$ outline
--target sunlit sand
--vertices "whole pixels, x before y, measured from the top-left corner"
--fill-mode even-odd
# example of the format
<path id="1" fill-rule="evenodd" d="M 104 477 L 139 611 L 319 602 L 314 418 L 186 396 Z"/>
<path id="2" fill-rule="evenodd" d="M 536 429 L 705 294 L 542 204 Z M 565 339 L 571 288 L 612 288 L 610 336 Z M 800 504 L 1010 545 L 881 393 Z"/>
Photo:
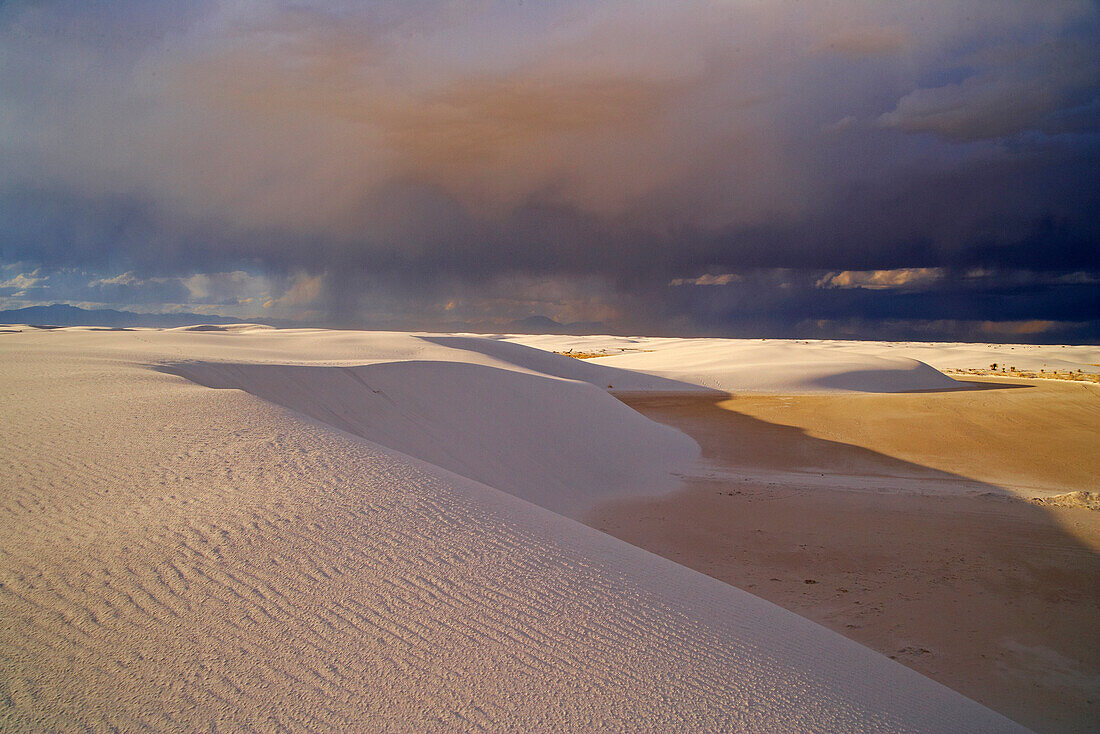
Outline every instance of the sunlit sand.
<path id="1" fill-rule="evenodd" d="M 1082 419 L 1082 428 L 1035 442 L 1035 461 L 970 460 L 943 454 L 937 442 L 917 444 L 845 423 L 840 407 L 794 402 L 785 422 L 765 392 L 808 392 L 823 401 L 842 396 L 870 417 L 896 399 L 925 406 L 934 421 L 940 395 L 958 395 L 971 412 L 983 394 L 1026 401 L 1027 389 L 973 391 L 915 355 L 882 345 L 773 343 L 761 349 L 718 340 L 652 340 L 628 355 L 614 336 L 585 346 L 620 350 L 621 356 L 582 361 L 551 353 L 569 348 L 568 336 L 530 348 L 507 338 L 237 327 L 165 330 L 37 329 L 15 325 L 0 335 L 4 493 L 0 507 L 0 721 L 6 728 L 412 730 L 1017 731 L 1017 724 L 1067 731 L 1096 709 L 1081 691 L 1096 671 L 1095 643 L 1086 633 L 1095 565 L 1096 513 L 1076 508 L 1050 509 L 1015 498 L 1084 487 L 1092 465 L 1057 469 L 1051 463 L 1095 460 L 1076 453 L 1095 436 L 1095 393 L 1052 396 L 1062 421 Z M 1038 660 L 1037 675 L 1062 682 L 1063 713 L 1041 720 L 1027 701 L 986 695 L 999 674 L 1026 676 Z M 715 448 L 745 441 L 756 448 L 745 458 Z M 995 482 L 1022 466 L 1034 467 L 1017 485 Z M 759 398 L 729 401 L 740 380 Z M 799 461 L 798 436 L 838 449 L 815 446 Z M 933 584 L 981 591 L 935 596 Z M 1013 404 L 1003 420 L 1016 422 L 1028 407 Z M 668 413 L 676 401 L 694 406 L 685 417 Z M 998 449 L 1008 456 L 1030 447 L 1011 442 Z M 1058 357 L 1097 362 L 1095 351 Z M 961 633 L 973 639 L 946 655 Z"/>

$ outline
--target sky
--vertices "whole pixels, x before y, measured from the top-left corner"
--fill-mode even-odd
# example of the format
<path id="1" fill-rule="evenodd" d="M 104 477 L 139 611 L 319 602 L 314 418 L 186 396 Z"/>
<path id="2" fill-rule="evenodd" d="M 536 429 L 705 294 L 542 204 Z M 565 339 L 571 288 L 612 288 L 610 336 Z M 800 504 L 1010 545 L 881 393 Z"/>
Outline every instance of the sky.
<path id="1" fill-rule="evenodd" d="M 821 338 L 1097 342 L 1100 331 L 1100 5 L 1082 0 L 819 0 L 499 0 L 256 1 L 252 0 L 9 0 L 0 4 L 0 309 L 52 303 L 153 312 L 183 311 L 341 327 L 495 331 L 532 315 L 613 333 Z"/>

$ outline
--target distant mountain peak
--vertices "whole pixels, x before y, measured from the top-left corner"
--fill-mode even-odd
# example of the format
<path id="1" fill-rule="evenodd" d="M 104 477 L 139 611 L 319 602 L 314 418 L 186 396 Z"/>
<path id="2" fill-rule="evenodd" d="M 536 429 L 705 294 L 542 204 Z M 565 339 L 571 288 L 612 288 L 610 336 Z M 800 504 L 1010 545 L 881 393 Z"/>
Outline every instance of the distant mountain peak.
<path id="1" fill-rule="evenodd" d="M 562 323 L 544 315 L 534 315 L 511 322 L 505 326 L 504 330 L 519 333 L 546 334 L 564 334 L 573 335 L 589 333 L 603 333 L 607 331 L 607 327 L 601 322 L 580 322 Z"/>

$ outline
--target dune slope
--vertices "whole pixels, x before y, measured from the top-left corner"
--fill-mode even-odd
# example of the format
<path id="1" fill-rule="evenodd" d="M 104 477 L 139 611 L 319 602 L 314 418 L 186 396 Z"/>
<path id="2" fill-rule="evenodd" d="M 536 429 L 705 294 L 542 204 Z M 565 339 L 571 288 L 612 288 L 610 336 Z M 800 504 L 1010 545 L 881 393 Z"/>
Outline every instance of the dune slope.
<path id="1" fill-rule="evenodd" d="M 598 501 L 619 494 L 659 493 L 676 487 L 669 470 L 685 466 L 699 456 L 698 446 L 682 432 L 649 420 L 593 385 L 489 366 L 456 362 L 415 360 L 354 367 L 299 366 L 205 362 L 170 364 L 160 369 L 208 387 L 239 389 L 385 446 L 571 516 L 580 517 Z"/>

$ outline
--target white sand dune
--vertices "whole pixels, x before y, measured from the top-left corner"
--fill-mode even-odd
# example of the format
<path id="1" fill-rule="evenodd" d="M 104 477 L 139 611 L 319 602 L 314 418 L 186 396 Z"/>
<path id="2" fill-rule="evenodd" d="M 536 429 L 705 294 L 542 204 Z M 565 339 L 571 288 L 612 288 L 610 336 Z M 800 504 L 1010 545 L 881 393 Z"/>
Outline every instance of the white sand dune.
<path id="1" fill-rule="evenodd" d="M 1100 370 L 1100 348 L 1093 346 L 1068 346 L 799 340 L 723 339 L 710 338 L 692 339 L 642 337 L 498 335 L 494 338 L 556 352 L 573 351 L 609 355 L 588 360 L 596 365 L 621 368 L 726 392 L 800 393 L 812 392 L 900 392 L 959 388 L 957 382 L 937 371 L 943 369 L 985 369 L 994 363 L 1023 370 L 1038 370 L 1094 373 Z"/>
<path id="2" fill-rule="evenodd" d="M 581 503 L 589 471 L 595 483 L 659 482 L 654 468 L 695 451 L 676 434 L 624 413 L 604 391 L 566 374 L 576 366 L 551 355 L 441 345 L 408 335 L 241 328 L 197 331 L 28 330 L 0 335 L 0 399 L 4 440 L 0 448 L 0 726 L 7 729 L 575 730 L 884 731 L 1019 731 L 1009 720 L 871 651 L 769 603 L 455 472 L 466 471 L 552 505 L 554 492 Z M 624 464 L 627 453 L 640 469 L 593 467 L 590 448 Z M 417 458 L 379 444 L 384 439 L 423 455 Z M 536 490 L 556 472 L 554 489 Z"/>
<path id="3" fill-rule="evenodd" d="M 659 493 L 674 488 L 673 470 L 685 467 L 699 456 L 698 446 L 682 432 L 651 421 L 590 384 L 462 362 L 417 360 L 350 367 L 310 366 L 200 362 L 171 365 L 162 369 L 208 387 L 240 389 L 389 448 L 394 449 L 570 516 L 578 517 L 599 501 L 623 494 Z"/>

